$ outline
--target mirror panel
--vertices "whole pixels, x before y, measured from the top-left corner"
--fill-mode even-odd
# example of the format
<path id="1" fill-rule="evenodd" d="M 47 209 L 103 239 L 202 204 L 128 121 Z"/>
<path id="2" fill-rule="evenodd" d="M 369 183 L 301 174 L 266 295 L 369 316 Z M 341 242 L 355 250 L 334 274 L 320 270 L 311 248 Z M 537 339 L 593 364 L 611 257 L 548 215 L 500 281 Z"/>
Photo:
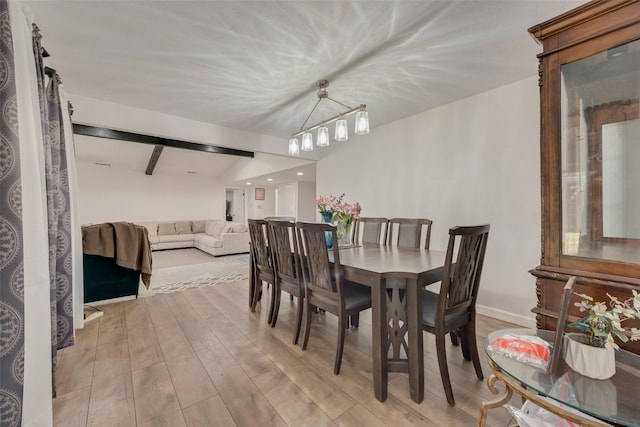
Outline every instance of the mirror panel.
<path id="1" fill-rule="evenodd" d="M 561 96 L 562 232 L 562 254 L 583 257 L 637 262 L 640 257 L 640 127 L 639 112 L 640 88 L 640 41 L 634 41 L 580 60 L 561 66 Z"/>

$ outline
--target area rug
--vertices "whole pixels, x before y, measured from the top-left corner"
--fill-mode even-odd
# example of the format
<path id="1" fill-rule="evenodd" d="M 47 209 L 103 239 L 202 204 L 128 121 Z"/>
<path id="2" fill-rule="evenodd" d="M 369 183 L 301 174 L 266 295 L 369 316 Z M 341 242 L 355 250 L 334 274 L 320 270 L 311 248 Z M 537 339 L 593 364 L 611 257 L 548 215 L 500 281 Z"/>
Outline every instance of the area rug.
<path id="1" fill-rule="evenodd" d="M 150 290 L 153 294 L 177 292 L 196 287 L 212 286 L 220 283 L 233 282 L 247 280 L 249 271 L 248 255 L 238 255 L 219 258 L 212 262 L 180 266 L 155 269 L 152 274 Z"/>

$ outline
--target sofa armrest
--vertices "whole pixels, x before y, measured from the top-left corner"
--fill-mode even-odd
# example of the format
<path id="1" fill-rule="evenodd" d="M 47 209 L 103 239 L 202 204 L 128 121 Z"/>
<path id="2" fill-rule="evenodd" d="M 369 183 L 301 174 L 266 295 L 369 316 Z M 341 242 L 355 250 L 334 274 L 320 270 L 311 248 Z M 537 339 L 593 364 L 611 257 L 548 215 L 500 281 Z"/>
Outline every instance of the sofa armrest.
<path id="1" fill-rule="evenodd" d="M 221 237 L 223 244 L 224 251 L 228 253 L 238 253 L 249 252 L 249 242 L 250 238 L 248 232 L 242 232 L 240 233 L 222 233 Z"/>

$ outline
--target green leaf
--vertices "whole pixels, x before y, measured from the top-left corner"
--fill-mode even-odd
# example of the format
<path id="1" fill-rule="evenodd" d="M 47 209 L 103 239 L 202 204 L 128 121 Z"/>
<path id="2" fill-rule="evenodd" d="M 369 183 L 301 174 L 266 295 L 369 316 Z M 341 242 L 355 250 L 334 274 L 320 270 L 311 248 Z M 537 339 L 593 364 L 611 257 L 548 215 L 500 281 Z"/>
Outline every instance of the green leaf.
<path id="1" fill-rule="evenodd" d="M 628 341 L 628 337 L 624 334 L 619 331 L 615 330 L 612 333 L 613 335 L 623 342 L 627 342 Z"/>

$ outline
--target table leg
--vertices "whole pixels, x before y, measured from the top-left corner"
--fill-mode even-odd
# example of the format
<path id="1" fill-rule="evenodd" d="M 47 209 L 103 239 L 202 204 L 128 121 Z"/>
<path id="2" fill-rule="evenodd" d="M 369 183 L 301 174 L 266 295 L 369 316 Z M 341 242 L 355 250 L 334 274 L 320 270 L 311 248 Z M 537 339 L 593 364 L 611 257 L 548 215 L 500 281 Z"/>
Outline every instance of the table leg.
<path id="1" fill-rule="evenodd" d="M 372 347 L 373 369 L 374 390 L 376 398 L 380 401 L 385 401 L 387 397 L 388 367 L 387 366 L 387 338 L 386 289 L 386 281 L 381 279 L 379 285 L 371 287 L 372 303 Z"/>
<path id="2" fill-rule="evenodd" d="M 417 403 L 421 403 L 424 398 L 424 366 L 423 345 L 422 322 L 422 290 L 415 279 L 408 279 L 406 289 L 408 336 L 408 353 L 409 373 L 410 393 L 411 399 Z"/>
<path id="3" fill-rule="evenodd" d="M 510 401 L 513 393 L 512 389 L 505 385 L 505 391 L 503 395 L 493 400 L 489 401 L 483 401 L 481 404 L 481 408 L 478 426 L 480 427 L 484 427 L 486 423 L 487 414 L 488 410 L 494 408 L 501 407 L 505 404 Z M 495 386 L 495 382 L 501 380 L 493 374 L 487 379 L 487 386 L 491 393 L 495 395 L 499 394 L 499 389 Z"/>

